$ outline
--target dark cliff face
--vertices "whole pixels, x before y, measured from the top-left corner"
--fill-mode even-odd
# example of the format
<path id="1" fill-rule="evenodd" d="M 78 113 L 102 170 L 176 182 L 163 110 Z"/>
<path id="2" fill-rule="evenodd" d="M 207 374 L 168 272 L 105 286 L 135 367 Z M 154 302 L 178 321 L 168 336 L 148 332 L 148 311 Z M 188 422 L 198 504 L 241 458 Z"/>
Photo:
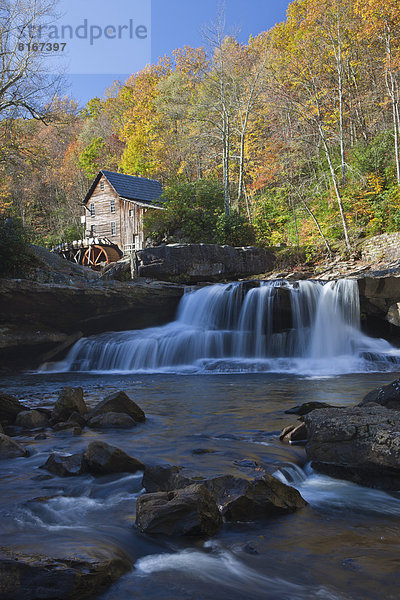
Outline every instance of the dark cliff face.
<path id="1" fill-rule="evenodd" d="M 360 307 L 362 318 L 362 327 L 364 332 L 368 335 L 375 337 L 382 337 L 396 345 L 400 345 L 400 277 L 392 276 L 366 276 L 359 279 L 358 283 L 360 299 Z"/>
<path id="2" fill-rule="evenodd" d="M 82 335 L 89 335 L 106 331 L 136 329 L 160 325 L 173 320 L 180 299 L 184 292 L 184 286 L 158 282 L 150 283 L 125 283 L 115 282 L 107 284 L 93 283 L 86 285 L 62 285 L 37 283 L 26 280 L 0 280 L 0 359 L 3 366 L 34 368 L 40 364 L 47 353 L 61 345 L 67 347 Z"/>

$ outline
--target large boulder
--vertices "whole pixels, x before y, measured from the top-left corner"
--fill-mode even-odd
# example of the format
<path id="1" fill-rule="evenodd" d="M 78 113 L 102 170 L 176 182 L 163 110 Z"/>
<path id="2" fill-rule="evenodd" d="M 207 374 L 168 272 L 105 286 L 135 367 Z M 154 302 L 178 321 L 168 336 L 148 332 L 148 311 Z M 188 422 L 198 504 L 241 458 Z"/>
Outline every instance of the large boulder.
<path id="1" fill-rule="evenodd" d="M 117 412 L 106 412 L 106 413 L 95 416 L 88 421 L 88 427 L 96 429 L 108 429 L 112 428 L 121 429 L 128 429 L 136 427 L 137 423 L 129 415 Z"/>
<path id="2" fill-rule="evenodd" d="M 233 278 L 250 276 L 267 272 L 273 269 L 275 261 L 274 255 L 265 249 L 253 247 L 236 248 L 229 246 L 220 246 L 213 244 L 172 244 L 141 250 L 136 253 L 138 264 L 137 271 L 140 276 L 163 280 L 193 283 L 204 281 L 216 281 Z"/>
<path id="3" fill-rule="evenodd" d="M 161 534 L 171 536 L 211 536 L 216 534 L 222 525 L 222 518 L 213 495 L 203 484 L 188 486 L 182 489 L 169 492 L 160 492 L 145 494 L 138 498 L 136 509 L 136 525 L 143 532 L 150 534 Z"/>
<path id="4" fill-rule="evenodd" d="M 103 442 L 91 442 L 83 456 L 86 470 L 93 474 L 101 475 L 125 472 L 133 473 L 144 470 L 145 466 L 138 460 L 130 456 L 120 449 Z"/>
<path id="5" fill-rule="evenodd" d="M 315 410 L 304 417 L 308 441 L 306 448 L 307 456 L 316 470 L 326 474 L 350 480 L 368 486 L 389 489 L 400 489 L 400 412 L 382 407 L 367 405 L 363 407 Z"/>
<path id="6" fill-rule="evenodd" d="M 361 407 L 366 406 L 369 404 L 378 404 L 384 406 L 389 409 L 400 410 L 400 379 L 398 379 L 385 386 L 377 388 L 368 393 L 358 405 Z"/>
<path id="7" fill-rule="evenodd" d="M 250 482 L 246 482 L 243 488 L 228 498 L 222 506 L 222 511 L 226 519 L 232 521 L 250 521 L 287 513 L 293 512 L 307 505 L 307 503 L 296 489 L 283 483 L 271 475 L 265 474 L 262 478 Z"/>
<path id="8" fill-rule="evenodd" d="M 27 411 L 23 411 L 18 414 L 15 423 L 16 426 L 22 427 L 26 429 L 31 429 L 47 427 L 49 423 L 49 419 L 47 415 L 37 410 L 29 410 Z"/>
<path id="9" fill-rule="evenodd" d="M 89 415 L 90 419 L 99 415 L 111 412 L 116 413 L 122 413 L 130 416 L 136 422 L 145 422 L 145 413 L 124 391 L 118 391 L 107 396 L 104 400 L 99 403 L 91 410 Z"/>
<path id="10" fill-rule="evenodd" d="M 72 414 L 76 412 L 82 415 L 87 413 L 88 409 L 83 398 L 83 391 L 81 387 L 74 388 L 72 387 L 66 387 L 61 390 L 58 396 L 58 398 L 54 406 L 51 416 L 53 422 L 67 421 Z"/>
<path id="11" fill-rule="evenodd" d="M 45 469 L 51 473 L 63 477 L 67 477 L 79 475 L 86 472 L 86 466 L 83 458 L 83 454 L 79 453 L 71 455 L 63 455 L 52 453 L 48 458 L 45 464 L 40 467 Z"/>
<path id="12" fill-rule="evenodd" d="M 11 395 L 1 392 L 0 393 L 0 423 L 14 424 L 17 416 L 20 412 L 27 410 L 27 408 L 20 403 L 18 399 Z"/>
<path id="13" fill-rule="evenodd" d="M 5 548 L 0 548 L 0 599 L 5 600 L 33 600 L 46 599 L 69 600 L 81 600 L 91 597 L 116 580 L 131 568 L 131 561 L 123 552 L 117 549 L 113 549 L 109 547 L 103 549 L 99 547 L 82 551 L 76 551 L 73 556 L 48 557 L 43 555 L 27 555 L 20 552 Z"/>
<path id="14" fill-rule="evenodd" d="M 183 467 L 170 465 L 153 465 L 145 467 L 143 479 L 143 486 L 149 493 L 161 491 L 171 491 L 171 490 L 183 488 L 192 484 L 196 483 L 190 475 L 182 473 Z"/>
<path id="15" fill-rule="evenodd" d="M 22 457 L 26 457 L 30 455 L 26 448 L 5 434 L 0 433 L 0 460 L 3 459 Z"/>

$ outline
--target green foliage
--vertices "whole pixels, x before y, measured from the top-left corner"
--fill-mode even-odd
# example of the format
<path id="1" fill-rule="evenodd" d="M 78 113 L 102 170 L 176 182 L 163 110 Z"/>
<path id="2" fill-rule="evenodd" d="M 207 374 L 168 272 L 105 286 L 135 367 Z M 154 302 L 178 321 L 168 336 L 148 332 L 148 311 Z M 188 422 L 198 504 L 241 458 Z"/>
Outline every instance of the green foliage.
<path id="1" fill-rule="evenodd" d="M 177 183 L 167 188 L 164 194 L 163 211 L 157 210 L 149 211 L 145 217 L 145 234 L 156 243 L 165 242 L 169 243 L 176 242 L 197 243 L 206 242 L 211 243 L 216 241 L 216 229 L 217 219 L 223 210 L 224 202 L 223 188 L 221 184 L 213 180 L 199 180 L 192 183 Z"/>
<path id="2" fill-rule="evenodd" d="M 249 246 L 254 244 L 256 239 L 255 230 L 245 217 L 236 211 L 233 211 L 229 214 L 222 213 L 217 219 L 216 224 L 216 241 L 220 244 L 225 244 L 233 246 Z"/>
<path id="3" fill-rule="evenodd" d="M 28 244 L 26 231 L 24 229 L 20 220 L 7 217 L 0 217 L 0 277 L 20 275 L 22 270 L 26 265 Z"/>
<path id="4" fill-rule="evenodd" d="M 83 233 L 82 228 L 77 225 L 72 225 L 72 226 L 62 229 L 62 231 L 56 233 L 52 233 L 41 237 L 35 240 L 35 242 L 49 249 L 59 244 L 64 241 L 69 241 L 78 240 L 82 238 Z"/>
<path id="5" fill-rule="evenodd" d="M 93 139 L 87 147 L 83 150 L 79 156 L 79 162 L 80 166 L 87 176 L 93 179 L 101 168 L 100 160 L 104 151 L 105 147 L 105 143 L 101 136 Z"/>
<path id="6" fill-rule="evenodd" d="M 351 155 L 353 168 L 356 168 L 360 173 L 364 175 L 375 172 L 384 175 L 387 169 L 393 169 L 394 165 L 394 138 L 392 132 L 385 131 L 378 134 L 367 145 L 364 143 L 356 145 L 352 150 Z"/>

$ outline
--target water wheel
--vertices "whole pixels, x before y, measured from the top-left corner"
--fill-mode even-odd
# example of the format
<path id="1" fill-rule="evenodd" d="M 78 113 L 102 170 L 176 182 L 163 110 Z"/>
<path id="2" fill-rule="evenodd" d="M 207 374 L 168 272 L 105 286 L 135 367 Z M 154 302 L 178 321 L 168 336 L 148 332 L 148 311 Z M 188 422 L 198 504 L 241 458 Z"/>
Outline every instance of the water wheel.
<path id="1" fill-rule="evenodd" d="M 97 270 L 106 264 L 118 261 L 120 257 L 120 255 L 117 249 L 111 246 L 90 245 L 86 250 L 83 256 L 82 260 L 82 264 L 90 267 Z"/>

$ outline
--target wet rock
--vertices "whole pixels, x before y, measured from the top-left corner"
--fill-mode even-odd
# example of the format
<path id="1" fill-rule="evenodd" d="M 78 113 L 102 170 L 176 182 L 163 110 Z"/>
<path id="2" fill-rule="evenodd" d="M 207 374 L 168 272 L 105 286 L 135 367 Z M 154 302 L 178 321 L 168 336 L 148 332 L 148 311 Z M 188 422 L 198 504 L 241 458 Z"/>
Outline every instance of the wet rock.
<path id="1" fill-rule="evenodd" d="M 136 525 L 143 532 L 150 534 L 161 534 L 171 536 L 211 536 L 216 534 L 222 526 L 222 518 L 213 495 L 203 484 L 189 486 L 182 489 L 169 492 L 158 492 L 144 495 L 138 498 L 136 510 Z"/>
<path id="2" fill-rule="evenodd" d="M 34 441 L 35 440 L 39 441 L 47 439 L 47 435 L 45 433 L 41 433 L 37 435 L 34 437 Z"/>
<path id="3" fill-rule="evenodd" d="M 108 413 L 122 413 L 130 416 L 136 422 L 145 422 L 145 412 L 132 400 L 129 397 L 125 392 L 121 391 L 109 395 L 101 402 L 94 407 L 90 412 L 89 417 L 91 418 Z"/>
<path id="4" fill-rule="evenodd" d="M 384 406 L 389 409 L 400 410 L 400 379 L 398 379 L 385 386 L 377 388 L 368 393 L 358 405 L 361 407 L 366 406 L 369 404 L 378 404 Z"/>
<path id="5" fill-rule="evenodd" d="M 79 413 L 75 412 L 70 415 L 70 416 L 67 422 L 78 426 L 82 428 L 85 427 L 86 423 L 86 418 Z"/>
<path id="6" fill-rule="evenodd" d="M 18 414 L 23 411 L 28 410 L 25 406 L 20 403 L 18 399 L 11 395 L 0 392 L 0 422 L 7 424 L 13 424 L 15 421 Z"/>
<path id="7" fill-rule="evenodd" d="M 102 429 L 114 428 L 121 429 L 127 429 L 135 427 L 137 425 L 136 421 L 129 416 L 129 415 L 117 412 L 107 412 L 91 418 L 88 422 L 88 426 L 91 428 Z"/>
<path id="8" fill-rule="evenodd" d="M 71 455 L 63 455 L 52 453 L 47 460 L 45 464 L 39 467 L 45 469 L 53 474 L 63 477 L 74 476 L 79 475 L 85 472 L 85 465 L 82 453 Z"/>
<path id="9" fill-rule="evenodd" d="M 146 465 L 142 484 L 147 492 L 170 491 L 176 489 L 180 489 L 198 482 L 196 482 L 193 478 L 186 474 L 182 473 L 183 467 L 167 465 L 157 465 L 155 466 L 147 466 Z"/>
<path id="10" fill-rule="evenodd" d="M 83 391 L 81 387 L 74 388 L 72 387 L 67 387 L 62 389 L 54 406 L 52 413 L 52 422 L 62 422 L 68 420 L 71 415 L 76 412 L 82 415 L 84 415 L 88 410 L 83 398 Z"/>
<path id="11" fill-rule="evenodd" d="M 5 600 L 37 600 L 41 599 L 66 600 L 79 600 L 91 597 L 109 585 L 131 569 L 131 563 L 128 557 L 119 549 L 101 548 L 97 547 L 87 550 L 74 552 L 73 556 L 49 557 L 41 555 L 26 555 L 12 549 L 2 548 L 0 552 L 0 599 Z"/>
<path id="12" fill-rule="evenodd" d="M 300 405 L 294 407 L 285 411 L 286 414 L 293 414 L 302 416 L 314 410 L 325 408 L 331 408 L 332 405 L 322 402 L 307 402 Z"/>
<path id="13" fill-rule="evenodd" d="M 243 492 L 236 495 L 231 492 L 232 499 L 228 499 L 222 506 L 222 511 L 225 518 L 230 521 L 251 521 L 281 514 L 290 513 L 306 506 L 307 502 L 303 499 L 297 490 L 283 483 L 271 475 L 265 474 L 263 478 L 256 480 L 247 483 Z"/>
<path id="14" fill-rule="evenodd" d="M 138 460 L 130 456 L 120 449 L 103 442 L 91 442 L 83 456 L 86 470 L 93 474 L 101 475 L 125 472 L 134 473 L 145 469 L 145 465 Z"/>
<path id="15" fill-rule="evenodd" d="M 207 448 L 197 448 L 192 450 L 192 454 L 196 455 L 211 454 L 216 452 L 216 450 Z"/>
<path id="16" fill-rule="evenodd" d="M 304 417 L 308 436 L 308 442 L 306 448 L 307 456 L 316 470 L 329 475 L 347 479 L 367 486 L 388 489 L 400 489 L 400 412 L 375 405 L 367 405 L 362 407 L 339 409 L 326 409 L 315 411 Z"/>
<path id="17" fill-rule="evenodd" d="M 302 423 L 295 425 L 291 425 L 285 428 L 280 435 L 279 438 L 282 442 L 288 443 L 292 443 L 294 442 L 298 443 L 302 442 L 306 442 L 307 438 L 307 431 L 306 427 L 304 423 Z"/>
<path id="18" fill-rule="evenodd" d="M 13 458 L 20 457 L 25 457 L 29 456 L 29 451 L 23 446 L 8 436 L 4 434 L 0 433 L 0 460 L 3 459 Z"/>
<path id="19" fill-rule="evenodd" d="M 47 427 L 49 424 L 49 420 L 47 416 L 41 412 L 34 410 L 27 411 L 23 411 L 18 414 L 15 423 L 18 426 L 27 429 L 34 429 L 43 427 Z"/>

